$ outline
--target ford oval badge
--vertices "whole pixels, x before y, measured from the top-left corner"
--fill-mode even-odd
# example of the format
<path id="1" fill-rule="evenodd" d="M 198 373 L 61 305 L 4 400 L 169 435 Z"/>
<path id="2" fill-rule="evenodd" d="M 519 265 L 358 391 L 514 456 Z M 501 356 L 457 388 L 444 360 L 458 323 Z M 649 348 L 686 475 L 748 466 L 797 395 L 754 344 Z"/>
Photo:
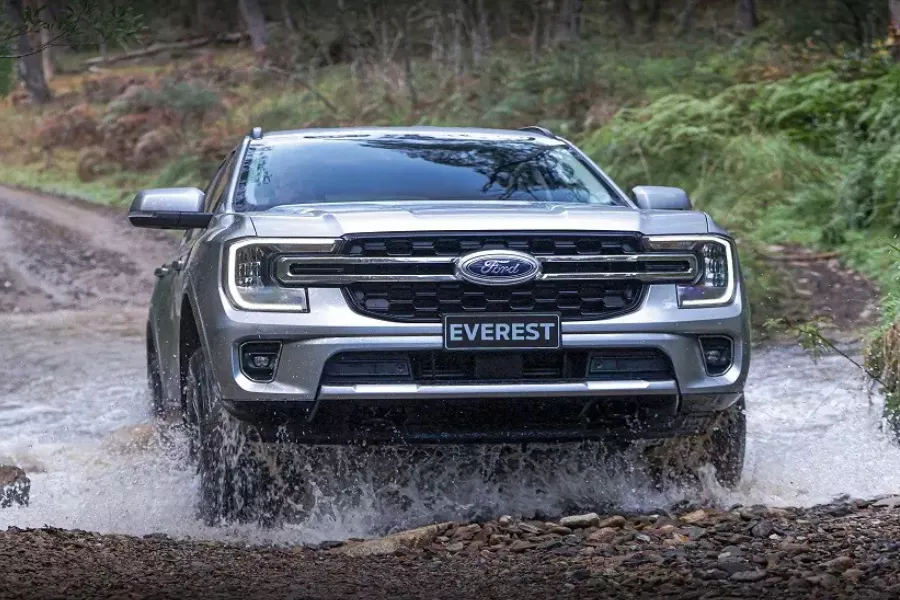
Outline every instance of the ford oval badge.
<path id="1" fill-rule="evenodd" d="M 457 261 L 457 276 L 473 283 L 484 285 L 512 285 L 524 283 L 535 279 L 540 273 L 540 262 L 534 257 L 524 253 L 513 251 L 498 250 L 494 251 L 482 251 L 469 254 L 462 257 Z"/>

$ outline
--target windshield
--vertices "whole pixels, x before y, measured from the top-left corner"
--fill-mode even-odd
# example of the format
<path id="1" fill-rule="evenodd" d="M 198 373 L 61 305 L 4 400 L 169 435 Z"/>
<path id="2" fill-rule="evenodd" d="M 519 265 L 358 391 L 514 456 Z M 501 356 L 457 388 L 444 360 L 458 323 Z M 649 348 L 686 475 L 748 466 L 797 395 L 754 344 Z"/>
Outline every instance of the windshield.
<path id="1" fill-rule="evenodd" d="M 542 203 L 620 206 L 625 204 L 566 146 L 537 143 L 528 139 L 450 139 L 416 135 L 372 137 L 264 141 L 250 146 L 244 161 L 235 197 L 235 211 L 259 211 L 286 205 L 321 203 L 430 201 L 499 201 L 510 200 Z"/>

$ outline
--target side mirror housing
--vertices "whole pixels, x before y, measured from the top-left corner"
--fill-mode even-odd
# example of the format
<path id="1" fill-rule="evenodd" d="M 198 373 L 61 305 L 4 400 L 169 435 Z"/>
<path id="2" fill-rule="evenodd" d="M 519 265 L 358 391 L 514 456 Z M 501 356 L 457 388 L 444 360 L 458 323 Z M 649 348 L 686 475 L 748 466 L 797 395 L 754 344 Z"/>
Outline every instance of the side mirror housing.
<path id="1" fill-rule="evenodd" d="M 134 227 L 165 229 L 175 229 L 184 230 L 207 227 L 212 218 L 212 213 L 203 212 L 204 202 L 204 192 L 196 188 L 160 188 L 143 190 L 136 195 L 132 203 L 129 214 L 129 220 Z"/>
<path id="2" fill-rule="evenodd" d="M 692 206 L 691 202 L 686 192 L 680 188 L 656 186 L 637 186 L 631 191 L 639 208 L 646 210 L 691 210 Z"/>

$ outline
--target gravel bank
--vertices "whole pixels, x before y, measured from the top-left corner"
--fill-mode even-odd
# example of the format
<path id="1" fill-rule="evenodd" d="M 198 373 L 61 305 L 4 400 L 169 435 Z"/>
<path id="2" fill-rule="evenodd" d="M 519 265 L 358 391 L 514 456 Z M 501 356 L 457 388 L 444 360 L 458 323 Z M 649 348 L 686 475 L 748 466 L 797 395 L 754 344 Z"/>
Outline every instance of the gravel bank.
<path id="1" fill-rule="evenodd" d="M 245 548 L 214 542 L 178 541 L 156 536 L 140 538 L 53 529 L 31 530 L 10 529 L 0 535 L 0 598 L 432 598 L 602 598 L 611 597 L 686 598 L 897 598 L 900 591 L 900 497 L 873 502 L 857 500 L 805 509 L 737 508 L 727 512 L 697 509 L 676 515 L 588 515 L 565 523 L 522 521 L 505 517 L 488 523 L 438 526 L 399 547 L 382 548 L 387 554 L 359 552 L 368 542 L 325 543 L 316 548 Z"/>

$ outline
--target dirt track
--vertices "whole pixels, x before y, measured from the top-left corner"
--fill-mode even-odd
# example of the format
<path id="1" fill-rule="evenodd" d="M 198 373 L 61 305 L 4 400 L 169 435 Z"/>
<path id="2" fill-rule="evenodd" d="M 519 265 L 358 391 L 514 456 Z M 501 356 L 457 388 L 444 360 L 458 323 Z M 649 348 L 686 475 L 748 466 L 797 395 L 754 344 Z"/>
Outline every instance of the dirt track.
<path id="1" fill-rule="evenodd" d="M 0 312 L 40 312 L 63 309 L 90 309 L 99 306 L 145 306 L 152 284 L 152 270 L 171 257 L 178 238 L 166 233 L 141 231 L 130 228 L 122 210 L 90 205 L 82 202 L 41 195 L 0 186 Z"/>
<path id="2" fill-rule="evenodd" d="M 753 508 L 681 520 L 682 513 L 617 519 L 612 532 L 596 527 L 567 531 L 537 522 L 487 525 L 461 533 L 452 529 L 418 549 L 356 559 L 333 550 L 300 547 L 285 549 L 246 548 L 214 542 L 145 538 L 48 529 L 0 531 L 0 598 L 174 598 L 197 597 L 244 598 L 368 598 L 729 597 L 899 597 L 900 506 L 872 508 L 867 501 L 785 511 Z M 62 329 L 69 320 L 81 320 L 84 330 L 120 328 L 129 332 L 117 342 L 122 348 L 140 345 L 140 331 L 154 268 L 172 257 L 177 237 L 130 229 L 121 212 L 0 187 L 0 313 L 25 313 L 0 315 L 0 328 L 28 332 L 49 322 Z M 81 343 L 78 332 L 65 340 L 45 339 L 30 353 L 28 337 L 5 338 L 18 349 L 6 354 L 30 362 L 36 355 L 48 369 L 67 367 L 62 358 L 53 361 L 53 352 L 119 353 L 119 345 L 106 350 L 103 336 Z M 29 399 L 44 393 L 71 393 L 69 389 L 33 381 L 18 372 L 0 379 L 0 394 L 14 398 L 19 388 L 37 385 Z M 69 379 L 92 376 L 106 367 L 90 364 L 92 369 L 65 374 Z M 92 388 L 87 388 L 83 402 L 107 402 Z M 67 403 L 47 412 L 50 418 L 72 405 Z M 35 486 L 35 503 L 48 489 Z M 94 503 L 106 501 L 101 488 Z M 89 423 L 78 424 L 90 433 Z"/>

